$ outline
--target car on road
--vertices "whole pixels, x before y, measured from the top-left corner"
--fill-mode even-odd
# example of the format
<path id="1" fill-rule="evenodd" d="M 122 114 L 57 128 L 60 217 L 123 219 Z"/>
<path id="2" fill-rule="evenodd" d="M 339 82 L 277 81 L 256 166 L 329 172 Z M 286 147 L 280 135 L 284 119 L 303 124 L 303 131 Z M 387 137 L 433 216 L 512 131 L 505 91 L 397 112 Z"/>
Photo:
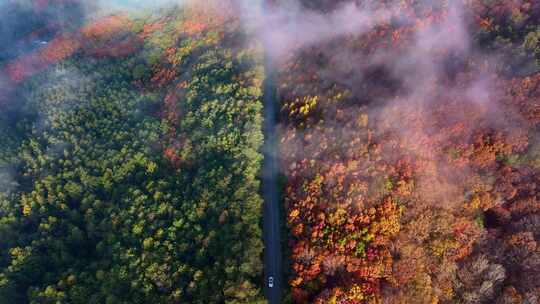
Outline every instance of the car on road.
<path id="1" fill-rule="evenodd" d="M 271 275 L 268 279 L 268 286 L 269 288 L 273 288 L 274 284 L 274 279 Z"/>
<path id="2" fill-rule="evenodd" d="M 36 40 L 32 41 L 33 44 L 38 45 L 47 45 L 48 43 L 47 41 L 43 40 Z"/>

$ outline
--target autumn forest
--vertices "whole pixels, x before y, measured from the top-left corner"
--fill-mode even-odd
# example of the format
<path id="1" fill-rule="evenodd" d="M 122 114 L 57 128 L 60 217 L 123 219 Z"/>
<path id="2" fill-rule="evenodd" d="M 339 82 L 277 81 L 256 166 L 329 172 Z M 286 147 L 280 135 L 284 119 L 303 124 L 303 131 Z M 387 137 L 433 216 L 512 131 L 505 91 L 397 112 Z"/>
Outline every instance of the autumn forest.
<path id="1" fill-rule="evenodd" d="M 275 303 L 268 295 L 279 287 L 280 303 L 351 304 L 417 304 L 453 303 L 540 304 L 540 0 L 306 0 L 146 1 L 11 0 L 0 3 L 0 304 L 47 303 Z M 263 162 L 273 152 L 277 160 L 277 198 L 279 210 L 280 274 L 269 274 L 266 255 L 269 250 L 263 189 L 268 180 Z M 264 145 L 270 131 L 263 128 L 269 101 L 275 108 L 275 151 Z"/>

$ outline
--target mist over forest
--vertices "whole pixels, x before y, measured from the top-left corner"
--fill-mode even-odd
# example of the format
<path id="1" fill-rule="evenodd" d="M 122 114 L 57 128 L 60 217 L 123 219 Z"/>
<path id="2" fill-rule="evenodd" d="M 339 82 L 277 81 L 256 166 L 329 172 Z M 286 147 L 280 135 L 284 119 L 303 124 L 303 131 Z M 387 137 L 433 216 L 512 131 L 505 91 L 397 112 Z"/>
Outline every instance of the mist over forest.
<path id="1" fill-rule="evenodd" d="M 462 303 L 531 304 L 540 302 L 540 17 L 539 0 L 284 0 L 262 1 L 166 0 L 148 1 L 10 0 L 0 2 L 0 304 L 43 303 Z M 274 180 L 281 221 L 278 236 L 268 231 L 267 197 L 262 189 Z M 281 244 L 279 274 L 269 271 L 270 238 Z M 277 177 L 266 171 L 269 155 L 277 158 Z M 269 108 L 276 109 L 274 126 L 266 126 Z M 275 135 L 278 143 L 270 148 L 265 143 Z"/>

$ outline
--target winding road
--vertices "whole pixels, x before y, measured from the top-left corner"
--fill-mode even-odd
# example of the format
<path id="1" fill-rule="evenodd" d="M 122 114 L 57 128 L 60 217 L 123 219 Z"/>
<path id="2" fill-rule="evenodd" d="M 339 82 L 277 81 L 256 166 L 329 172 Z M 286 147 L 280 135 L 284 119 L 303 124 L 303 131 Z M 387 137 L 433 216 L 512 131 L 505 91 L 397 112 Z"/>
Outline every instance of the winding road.
<path id="1" fill-rule="evenodd" d="M 263 102 L 264 108 L 264 121 L 263 130 L 265 139 L 264 150 L 264 156 L 262 182 L 262 191 L 264 202 L 264 208 L 263 225 L 265 249 L 264 254 L 265 293 L 269 304 L 281 303 L 282 278 L 281 271 L 281 255 L 279 203 L 277 179 L 278 171 L 278 143 L 276 133 L 276 103 L 275 72 L 272 67 L 270 55 L 265 57 L 265 64 L 266 78 L 264 84 Z"/>

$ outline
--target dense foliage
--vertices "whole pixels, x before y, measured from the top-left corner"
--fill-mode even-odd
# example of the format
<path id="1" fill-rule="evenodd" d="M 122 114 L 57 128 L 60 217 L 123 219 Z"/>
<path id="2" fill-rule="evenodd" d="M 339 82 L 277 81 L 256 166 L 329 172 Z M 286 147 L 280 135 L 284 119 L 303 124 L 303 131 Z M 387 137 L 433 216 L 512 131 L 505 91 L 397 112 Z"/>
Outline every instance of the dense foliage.
<path id="1" fill-rule="evenodd" d="M 352 2 L 370 6 L 372 16 L 382 11 L 393 16 L 356 35 L 349 33 L 303 47 L 292 56 L 281 59 L 279 87 L 283 130 L 281 137 L 282 165 L 287 178 L 285 201 L 290 235 L 292 272 L 289 278 L 294 303 L 535 303 L 540 300 L 539 270 L 540 252 L 537 243 L 540 237 L 539 212 L 539 92 L 538 37 L 540 4 L 536 1 L 305 1 L 309 9 L 329 15 Z"/>
<path id="2" fill-rule="evenodd" d="M 269 288 L 269 278 L 263 279 L 260 184 L 261 170 L 263 53 L 272 72 L 266 87 L 277 89 L 279 150 L 286 242 L 288 291 L 283 302 L 327 304 L 392 303 L 540 303 L 540 0 L 270 0 L 262 13 L 255 9 L 259 1 L 188 1 L 184 6 L 147 15 L 123 13 L 83 16 L 90 6 L 75 0 L 37 0 L 0 3 L 0 44 L 11 46 L 0 49 L 0 304 L 23 303 L 264 303 L 262 288 Z M 17 32 L 4 29 L 22 26 Z"/>
<path id="3" fill-rule="evenodd" d="M 7 72 L 19 86 L 7 95 L 0 117 L 2 145 L 0 153 L 1 183 L 0 198 L 0 303 L 257 303 L 263 299 L 260 286 L 262 267 L 261 202 L 257 177 L 261 160 L 259 149 L 262 143 L 260 90 L 262 75 L 258 50 L 245 47 L 246 35 L 234 17 L 189 7 L 164 16 L 132 18 L 120 15 L 99 19 L 77 31 L 57 37 L 46 47 L 8 65 Z"/>

